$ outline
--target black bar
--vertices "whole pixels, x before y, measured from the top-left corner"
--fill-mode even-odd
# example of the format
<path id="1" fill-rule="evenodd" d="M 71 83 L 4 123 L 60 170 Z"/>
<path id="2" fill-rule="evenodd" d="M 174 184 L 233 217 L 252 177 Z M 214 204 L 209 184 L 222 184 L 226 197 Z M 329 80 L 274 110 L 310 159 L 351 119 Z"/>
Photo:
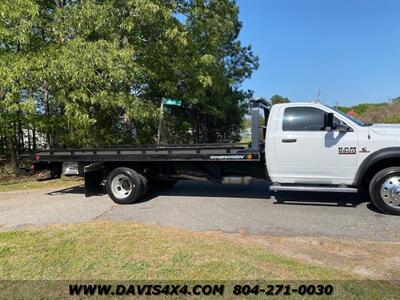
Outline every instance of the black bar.
<path id="1" fill-rule="evenodd" d="M 161 161 L 178 161 L 182 162 L 189 161 L 207 161 L 218 162 L 235 161 L 239 162 L 244 161 L 260 161 L 260 154 L 251 153 L 251 157 L 247 157 L 247 155 L 237 154 L 233 154 L 223 155 L 219 154 L 213 155 L 197 155 L 193 154 L 185 155 L 55 155 L 40 155 L 40 161 L 45 162 L 61 162 L 65 161 L 74 162 L 95 162 L 118 161 L 129 161 L 133 162 L 152 161 L 156 162 Z M 231 156 L 232 158 L 227 157 Z"/>

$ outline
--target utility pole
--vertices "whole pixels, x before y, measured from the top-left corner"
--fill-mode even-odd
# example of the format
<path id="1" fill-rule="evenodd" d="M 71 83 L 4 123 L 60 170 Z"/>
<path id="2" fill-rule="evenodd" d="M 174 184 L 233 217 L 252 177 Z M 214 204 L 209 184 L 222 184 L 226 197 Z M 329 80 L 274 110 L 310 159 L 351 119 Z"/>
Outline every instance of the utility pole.
<path id="1" fill-rule="evenodd" d="M 322 102 L 320 101 L 321 99 L 320 100 L 321 93 L 320 89 L 318 89 L 317 98 L 317 103 L 318 103 Z"/>

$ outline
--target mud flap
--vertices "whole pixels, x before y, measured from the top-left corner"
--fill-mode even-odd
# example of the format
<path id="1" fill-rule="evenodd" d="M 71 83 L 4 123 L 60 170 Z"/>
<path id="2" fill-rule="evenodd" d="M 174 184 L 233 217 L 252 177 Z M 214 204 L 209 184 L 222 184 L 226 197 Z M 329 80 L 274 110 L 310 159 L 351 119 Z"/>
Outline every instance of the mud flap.
<path id="1" fill-rule="evenodd" d="M 104 165 L 95 163 L 88 166 L 85 166 L 84 170 L 85 190 L 85 196 L 88 197 L 98 195 L 103 193 L 103 188 L 101 184 L 103 179 L 103 166 Z"/>

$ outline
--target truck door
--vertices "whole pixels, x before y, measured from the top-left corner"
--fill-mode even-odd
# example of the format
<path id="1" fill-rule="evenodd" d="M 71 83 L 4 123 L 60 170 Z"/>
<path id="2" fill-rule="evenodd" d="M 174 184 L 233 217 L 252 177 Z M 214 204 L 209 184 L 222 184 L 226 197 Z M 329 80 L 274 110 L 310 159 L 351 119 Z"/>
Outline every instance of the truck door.
<path id="1" fill-rule="evenodd" d="M 324 117 L 327 112 L 319 107 L 307 106 L 283 106 L 279 112 L 279 119 L 282 120 L 282 124 L 276 128 L 276 133 L 274 137 L 274 141 L 273 166 L 270 171 L 274 181 L 286 183 L 352 184 L 356 170 L 358 151 L 358 136 L 356 130 L 345 132 L 340 132 L 336 130 L 328 131 L 324 131 Z M 343 119 L 335 115 L 335 122 L 339 123 L 344 123 Z"/>

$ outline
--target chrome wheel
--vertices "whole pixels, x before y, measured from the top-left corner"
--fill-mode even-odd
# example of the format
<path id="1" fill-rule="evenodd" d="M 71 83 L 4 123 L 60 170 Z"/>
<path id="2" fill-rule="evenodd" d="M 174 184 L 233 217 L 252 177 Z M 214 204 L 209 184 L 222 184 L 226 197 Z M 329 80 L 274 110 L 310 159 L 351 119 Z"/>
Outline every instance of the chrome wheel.
<path id="1" fill-rule="evenodd" d="M 128 198 L 131 193 L 134 188 L 135 190 L 135 185 L 134 185 L 129 177 L 121 174 L 114 177 L 111 183 L 111 188 L 112 192 L 116 198 L 121 199 Z"/>
<path id="2" fill-rule="evenodd" d="M 391 177 L 386 180 L 383 184 L 381 188 L 381 192 L 380 192 L 382 199 L 388 206 L 398 209 L 400 208 L 400 176 L 394 176 L 396 177 Z"/>

